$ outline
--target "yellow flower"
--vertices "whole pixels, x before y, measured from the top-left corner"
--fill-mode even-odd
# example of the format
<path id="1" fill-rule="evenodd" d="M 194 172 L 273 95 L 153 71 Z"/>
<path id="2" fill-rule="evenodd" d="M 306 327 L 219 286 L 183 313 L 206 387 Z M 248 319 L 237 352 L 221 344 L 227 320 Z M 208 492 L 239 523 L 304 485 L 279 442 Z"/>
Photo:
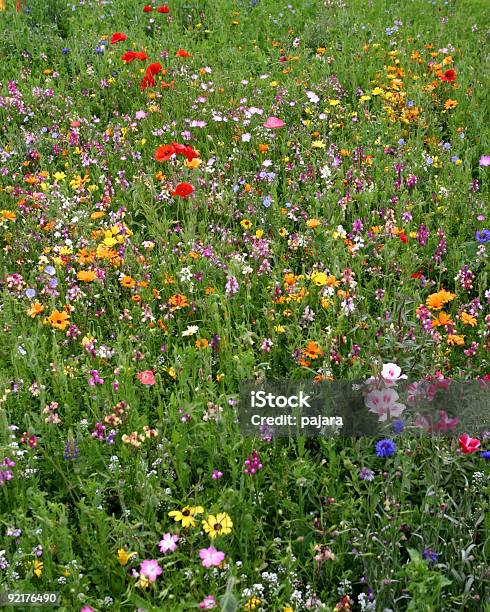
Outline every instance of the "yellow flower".
<path id="1" fill-rule="evenodd" d="M 252 225 L 251 221 L 247 219 L 243 219 L 241 222 L 242 227 L 247 230 L 248 229 L 252 226 Z"/>
<path id="2" fill-rule="evenodd" d="M 264 233 L 264 231 L 262 229 L 258 229 L 255 234 L 256 238 L 258 238 L 259 239 L 263 237 Z"/>
<path id="3" fill-rule="evenodd" d="M 137 582 L 136 581 L 136 586 L 142 589 L 147 589 L 150 584 L 150 579 L 143 575 L 140 575 L 140 576 Z"/>
<path id="4" fill-rule="evenodd" d="M 329 99 L 329 105 L 332 106 L 336 106 L 340 104 L 340 100 L 336 99 Z"/>
<path id="5" fill-rule="evenodd" d="M 282 227 L 279 230 L 279 235 L 282 237 L 284 237 L 288 235 L 288 232 L 286 228 Z"/>
<path id="6" fill-rule="evenodd" d="M 313 148 L 322 149 L 326 147 L 326 145 L 323 141 L 319 140 L 316 140 L 312 142 L 312 146 Z"/>
<path id="7" fill-rule="evenodd" d="M 184 162 L 184 166 L 190 169 L 194 169 L 199 167 L 202 163 L 202 160 L 199 158 L 195 158 L 190 161 L 187 160 L 187 158 Z"/>
<path id="8" fill-rule="evenodd" d="M 39 561 L 40 560 L 35 560 L 33 563 L 34 569 L 34 573 L 37 577 L 41 577 L 43 570 L 43 562 Z"/>
<path id="9" fill-rule="evenodd" d="M 225 535 L 231 533 L 233 523 L 230 517 L 227 513 L 223 512 L 216 515 L 209 515 L 207 519 L 202 521 L 202 523 L 204 530 L 209 536 L 212 540 L 219 535 Z"/>
<path id="10" fill-rule="evenodd" d="M 204 508 L 200 506 L 194 507 L 186 506 L 181 510 L 177 510 L 169 512 L 168 515 L 169 517 L 174 518 L 175 522 L 182 522 L 182 527 L 187 528 L 191 526 L 194 527 L 195 525 L 195 521 L 194 517 L 196 514 L 200 514 L 204 512 Z"/>
<path id="11" fill-rule="evenodd" d="M 377 86 L 371 91 L 371 95 L 377 96 L 383 94 L 383 90 L 381 87 Z"/>
<path id="12" fill-rule="evenodd" d="M 259 605 L 261 604 L 261 600 L 253 595 L 247 602 L 244 606 L 244 610 L 247 612 L 256 610 Z"/>
<path id="13" fill-rule="evenodd" d="M 314 284 L 318 286 L 325 286 L 327 283 L 327 279 L 328 279 L 327 275 L 323 272 L 316 272 L 311 275 L 311 279 Z"/>
<path id="14" fill-rule="evenodd" d="M 117 550 L 117 557 L 119 562 L 123 567 L 127 564 L 131 557 L 137 555 L 137 553 L 135 552 L 129 552 L 127 551 L 123 548 Z"/>

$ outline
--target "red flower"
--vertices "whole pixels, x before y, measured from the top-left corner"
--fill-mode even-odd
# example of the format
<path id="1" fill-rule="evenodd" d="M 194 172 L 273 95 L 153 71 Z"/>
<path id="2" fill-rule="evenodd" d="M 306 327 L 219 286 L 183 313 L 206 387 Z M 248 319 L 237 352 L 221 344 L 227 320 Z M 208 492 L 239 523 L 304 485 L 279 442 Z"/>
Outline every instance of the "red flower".
<path id="1" fill-rule="evenodd" d="M 153 77 L 157 74 L 162 70 L 162 66 L 159 62 L 155 62 L 151 64 L 146 68 L 146 76 Z"/>
<path id="2" fill-rule="evenodd" d="M 126 40 L 127 38 L 128 37 L 124 34 L 120 32 L 117 32 L 113 34 L 110 40 L 110 44 L 112 45 L 118 42 L 121 42 Z"/>
<path id="3" fill-rule="evenodd" d="M 186 58 L 191 57 L 191 54 L 187 53 L 185 50 L 181 49 L 180 49 L 176 52 L 176 56 L 179 57 Z"/>
<path id="4" fill-rule="evenodd" d="M 416 272 L 418 273 L 413 273 L 411 276 L 411 278 L 416 279 L 420 279 L 422 277 L 422 273 L 420 272 Z"/>
<path id="5" fill-rule="evenodd" d="M 179 196 L 185 199 L 193 192 L 193 187 L 188 183 L 185 182 L 178 184 L 176 188 L 172 193 L 173 196 Z"/>
<path id="6" fill-rule="evenodd" d="M 143 90 L 149 87 L 154 87 L 155 85 L 155 81 L 153 77 L 151 76 L 145 75 L 141 81 L 140 82 L 140 89 Z"/>
<path id="7" fill-rule="evenodd" d="M 184 153 L 183 153 L 189 162 L 193 160 L 194 159 L 199 157 L 198 153 L 191 147 L 190 146 L 186 146 L 186 149 Z"/>
<path id="8" fill-rule="evenodd" d="M 157 8 L 157 13 L 169 13 L 170 11 L 169 7 L 165 5 L 162 6 Z"/>
<path id="9" fill-rule="evenodd" d="M 153 7 L 149 5 L 146 5 L 143 7 L 143 11 L 147 13 L 152 11 L 153 9 Z"/>
<path id="10" fill-rule="evenodd" d="M 175 149 L 173 145 L 163 145 L 158 147 L 155 153 L 155 160 L 161 162 L 167 161 L 172 155 L 176 153 Z"/>
<path id="11" fill-rule="evenodd" d="M 398 235 L 400 239 L 403 243 L 407 243 L 408 239 L 405 233 L 402 233 Z"/>
<path id="12" fill-rule="evenodd" d="M 128 51 L 120 58 L 127 63 L 129 63 L 136 59 L 142 60 L 143 61 L 147 59 L 147 54 L 143 52 L 138 52 Z"/>
<path id="13" fill-rule="evenodd" d="M 450 82 L 454 82 L 456 79 L 456 74 L 454 70 L 452 69 L 447 69 L 441 77 L 442 80 L 445 81 Z"/>
<path id="14" fill-rule="evenodd" d="M 465 454 L 470 454 L 478 450 L 481 445 L 480 439 L 475 438 L 471 438 L 468 434 L 464 433 L 459 438 L 459 444 L 461 451 Z"/>
<path id="15" fill-rule="evenodd" d="M 140 382 L 144 385 L 151 385 L 155 384 L 155 380 L 153 371 L 149 370 L 145 371 L 143 371 L 138 373 L 138 378 Z"/>

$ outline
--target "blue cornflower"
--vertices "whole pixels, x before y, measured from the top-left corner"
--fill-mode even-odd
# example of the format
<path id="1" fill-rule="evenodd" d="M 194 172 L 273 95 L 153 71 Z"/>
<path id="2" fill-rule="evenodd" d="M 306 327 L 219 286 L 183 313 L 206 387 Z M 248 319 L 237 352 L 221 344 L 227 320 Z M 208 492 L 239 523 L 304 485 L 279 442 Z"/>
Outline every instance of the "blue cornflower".
<path id="1" fill-rule="evenodd" d="M 390 457 L 394 455 L 396 451 L 396 446 L 392 439 L 384 439 L 376 442 L 376 453 L 378 457 Z"/>
<path id="2" fill-rule="evenodd" d="M 438 560 L 438 553 L 435 552 L 429 548 L 427 548 L 423 550 L 422 554 L 422 558 L 428 561 L 432 564 L 436 564 Z"/>
<path id="3" fill-rule="evenodd" d="M 397 434 L 402 433 L 405 427 L 405 423 L 403 419 L 397 419 L 392 422 L 392 429 L 395 434 Z"/>
<path id="4" fill-rule="evenodd" d="M 490 241 L 490 230 L 486 229 L 482 229 L 484 230 L 476 231 L 476 240 L 481 243 L 485 243 L 489 241 Z"/>
<path id="5" fill-rule="evenodd" d="M 480 455 L 481 458 L 488 460 L 490 460 L 490 450 L 486 450 L 488 451 L 483 451 Z"/>
<path id="6" fill-rule="evenodd" d="M 70 49 L 65 47 L 61 49 L 61 51 L 63 55 L 67 55 L 69 53 Z"/>

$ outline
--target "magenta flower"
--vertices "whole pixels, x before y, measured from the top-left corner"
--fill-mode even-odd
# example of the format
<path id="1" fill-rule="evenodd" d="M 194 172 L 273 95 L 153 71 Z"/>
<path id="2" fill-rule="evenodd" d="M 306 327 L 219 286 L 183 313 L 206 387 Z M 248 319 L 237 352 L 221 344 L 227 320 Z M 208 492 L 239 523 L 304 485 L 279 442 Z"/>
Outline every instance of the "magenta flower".
<path id="1" fill-rule="evenodd" d="M 180 539 L 178 535 L 167 533 L 165 533 L 162 539 L 159 543 L 159 547 L 160 551 L 164 554 L 168 552 L 174 552 L 177 548 L 177 543 Z"/>
<path id="2" fill-rule="evenodd" d="M 163 572 L 162 568 L 159 565 L 157 560 L 145 560 L 140 563 L 140 571 L 141 575 L 145 576 L 151 582 L 155 582 L 158 576 L 162 574 Z"/>
<path id="3" fill-rule="evenodd" d="M 213 566 L 217 566 L 223 561 L 225 557 L 225 553 L 217 550 L 215 547 L 212 546 L 206 549 L 201 549 L 199 554 L 202 564 L 205 568 L 209 568 Z"/>
<path id="4" fill-rule="evenodd" d="M 213 472 L 212 478 L 216 480 L 221 478 L 223 475 L 224 474 L 220 471 L 216 469 Z"/>

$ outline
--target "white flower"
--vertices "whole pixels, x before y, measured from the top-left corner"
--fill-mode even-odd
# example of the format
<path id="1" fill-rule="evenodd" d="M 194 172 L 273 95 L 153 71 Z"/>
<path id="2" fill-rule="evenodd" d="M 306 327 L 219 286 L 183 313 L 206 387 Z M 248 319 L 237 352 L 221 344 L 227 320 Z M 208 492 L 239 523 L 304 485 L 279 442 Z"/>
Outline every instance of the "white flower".
<path id="1" fill-rule="evenodd" d="M 320 99 L 317 94 L 312 91 L 307 91 L 306 94 L 310 102 L 314 104 L 318 103 L 320 100 Z"/>
<path id="2" fill-rule="evenodd" d="M 184 337 L 194 335 L 198 333 L 199 329 L 200 328 L 196 325 L 191 325 L 187 327 L 187 329 L 182 332 L 182 336 Z"/>

